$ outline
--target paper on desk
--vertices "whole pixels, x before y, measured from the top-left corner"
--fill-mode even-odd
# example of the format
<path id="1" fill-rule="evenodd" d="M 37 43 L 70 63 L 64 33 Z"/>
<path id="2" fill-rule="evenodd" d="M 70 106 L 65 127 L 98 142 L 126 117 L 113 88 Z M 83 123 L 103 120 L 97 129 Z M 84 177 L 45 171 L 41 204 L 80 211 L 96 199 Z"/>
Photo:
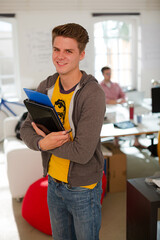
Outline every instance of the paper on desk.
<path id="1" fill-rule="evenodd" d="M 160 179 L 152 179 L 153 184 L 154 182 L 159 188 L 160 186 Z"/>

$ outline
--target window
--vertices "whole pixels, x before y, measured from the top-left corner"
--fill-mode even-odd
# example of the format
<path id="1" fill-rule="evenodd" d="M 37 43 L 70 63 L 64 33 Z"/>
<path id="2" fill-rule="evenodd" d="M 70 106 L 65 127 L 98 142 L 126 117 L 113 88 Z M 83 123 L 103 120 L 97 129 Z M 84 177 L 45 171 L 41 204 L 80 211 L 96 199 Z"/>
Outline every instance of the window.
<path id="1" fill-rule="evenodd" d="M 6 99 L 10 98 L 14 98 L 18 96 L 18 85 L 19 81 L 18 74 L 18 65 L 17 52 L 15 32 L 15 19 L 5 18 L 0 18 L 0 93 L 2 97 Z"/>
<path id="2" fill-rule="evenodd" d="M 137 27 L 133 21 L 117 20 L 112 20 L 107 20 L 96 22 L 94 25 L 94 36 L 95 58 L 95 74 L 96 78 L 100 81 L 104 78 L 101 73 L 101 68 L 104 66 L 110 66 L 112 70 L 112 81 L 119 83 L 123 87 L 128 87 L 135 88 L 137 83 L 136 82 L 137 66 L 136 62 L 137 54 L 137 39 L 136 41 L 137 36 L 135 27 Z"/>

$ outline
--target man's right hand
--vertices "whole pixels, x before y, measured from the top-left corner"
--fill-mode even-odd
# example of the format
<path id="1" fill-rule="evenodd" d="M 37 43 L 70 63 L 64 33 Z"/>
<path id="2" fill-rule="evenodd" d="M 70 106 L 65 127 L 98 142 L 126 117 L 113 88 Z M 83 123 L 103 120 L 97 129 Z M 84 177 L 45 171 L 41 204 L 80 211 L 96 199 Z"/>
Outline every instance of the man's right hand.
<path id="1" fill-rule="evenodd" d="M 32 122 L 32 126 L 37 134 L 43 137 L 45 137 L 38 142 L 40 143 L 38 143 L 42 151 L 45 151 L 53 149 L 59 147 L 65 143 L 69 141 L 70 141 L 70 136 L 68 132 L 67 134 L 67 131 L 52 132 L 47 135 L 39 128 L 38 127 L 34 122 Z"/>
<path id="2" fill-rule="evenodd" d="M 70 141 L 70 135 L 66 132 L 68 131 L 60 131 L 58 132 L 52 132 L 47 135 L 42 139 L 39 141 L 39 145 L 42 151 L 45 151 L 53 149 L 59 147 L 65 143 Z"/>

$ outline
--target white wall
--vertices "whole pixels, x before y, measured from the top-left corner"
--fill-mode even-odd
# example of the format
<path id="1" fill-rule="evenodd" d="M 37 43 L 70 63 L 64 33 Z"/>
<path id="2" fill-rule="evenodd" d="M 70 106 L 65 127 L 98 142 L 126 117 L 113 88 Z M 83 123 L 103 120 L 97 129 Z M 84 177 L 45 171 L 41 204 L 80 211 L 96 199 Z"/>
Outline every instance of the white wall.
<path id="1" fill-rule="evenodd" d="M 147 95 L 150 95 L 151 79 L 160 80 L 160 11 L 145 11 L 147 12 L 142 12 L 141 22 L 142 38 L 142 68 L 141 75 L 142 73 L 141 84 L 141 89 L 145 91 L 146 91 Z"/>

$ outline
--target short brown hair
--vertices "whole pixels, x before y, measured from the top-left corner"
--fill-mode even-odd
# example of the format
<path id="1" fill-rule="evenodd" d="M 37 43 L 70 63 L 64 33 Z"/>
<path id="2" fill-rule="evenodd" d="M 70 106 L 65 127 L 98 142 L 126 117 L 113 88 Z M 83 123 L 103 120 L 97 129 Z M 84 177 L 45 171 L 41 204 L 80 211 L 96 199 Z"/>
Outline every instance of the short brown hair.
<path id="1" fill-rule="evenodd" d="M 106 66 L 101 69 L 102 75 L 104 71 L 107 70 L 111 70 L 111 68 L 107 66 Z"/>
<path id="2" fill-rule="evenodd" d="M 86 45 L 89 41 L 89 38 L 88 33 L 85 28 L 84 29 L 81 25 L 73 23 L 67 23 L 69 24 L 60 25 L 56 27 L 52 30 L 52 46 L 54 42 L 54 41 L 57 36 L 61 36 L 75 39 L 77 41 L 78 45 L 78 47 L 81 53 L 84 49 L 85 49 Z"/>

